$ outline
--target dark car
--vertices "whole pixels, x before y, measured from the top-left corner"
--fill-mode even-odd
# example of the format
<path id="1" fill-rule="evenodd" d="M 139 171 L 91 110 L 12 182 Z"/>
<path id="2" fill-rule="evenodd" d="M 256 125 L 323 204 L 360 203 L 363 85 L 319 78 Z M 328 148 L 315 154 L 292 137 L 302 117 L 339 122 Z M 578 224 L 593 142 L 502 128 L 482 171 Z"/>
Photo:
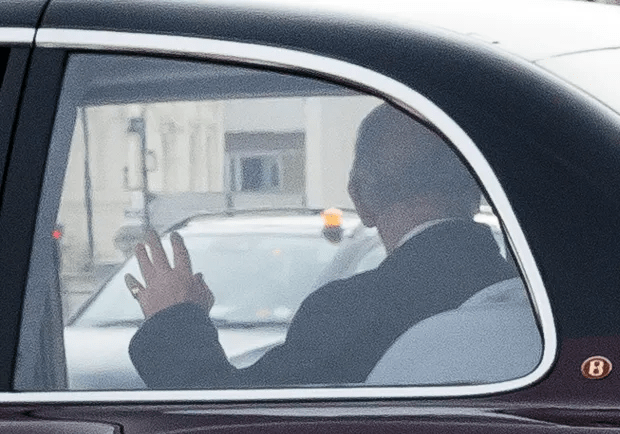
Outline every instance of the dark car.
<path id="1" fill-rule="evenodd" d="M 620 430 L 617 366 L 620 355 L 620 272 L 620 131 L 618 7 L 573 1 L 507 2 L 356 2 L 199 1 L 11 0 L 0 3 L 0 262 L 2 269 L 0 372 L 2 411 L 0 430 L 8 432 L 266 432 L 615 432 Z M 107 390 L 71 391 L 63 321 L 74 312 L 89 312 L 83 301 L 119 270 L 146 229 L 162 229 L 197 214 L 233 214 L 252 209 L 327 209 L 323 237 L 340 242 L 341 210 L 355 207 L 364 225 L 353 239 L 345 238 L 314 292 L 308 281 L 326 264 L 319 256 L 287 264 L 307 280 L 293 286 L 305 294 L 276 312 L 266 300 L 287 300 L 287 285 L 251 285 L 269 277 L 275 282 L 288 278 L 280 260 L 262 264 L 254 254 L 240 255 L 249 274 L 243 276 L 212 248 L 213 279 L 203 270 L 205 282 L 253 300 L 247 309 L 261 321 L 284 315 L 290 328 L 269 345 L 236 366 L 227 361 L 215 311 L 185 298 L 152 314 L 133 336 L 127 354 L 145 382 Z M 105 352 L 110 343 L 96 338 L 73 349 L 104 378 L 114 367 L 89 347 Z M 249 251 L 250 234 L 221 243 L 221 250 Z M 110 323 L 119 318 L 125 305 L 111 301 L 106 312 Z M 261 230 L 275 240 L 287 230 L 265 221 Z M 149 268 L 130 272 L 150 291 Z M 243 226 L 234 218 L 229 233 L 239 234 Z M 159 254 L 152 240 L 147 247 L 151 258 Z M 293 258 L 308 246 L 292 246 Z M 191 245 L 190 229 L 179 231 Z M 166 267 L 177 269 L 178 253 Z"/>

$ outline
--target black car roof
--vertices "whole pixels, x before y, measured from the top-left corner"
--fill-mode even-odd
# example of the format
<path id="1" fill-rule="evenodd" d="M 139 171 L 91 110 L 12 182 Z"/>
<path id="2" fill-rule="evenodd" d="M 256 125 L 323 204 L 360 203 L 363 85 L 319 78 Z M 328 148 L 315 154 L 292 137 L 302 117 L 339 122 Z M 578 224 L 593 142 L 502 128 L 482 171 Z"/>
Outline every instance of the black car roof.
<path id="1" fill-rule="evenodd" d="M 28 27 L 32 28 L 37 26 L 47 0 L 30 0 L 26 1 L 18 0 L 3 0 L 0 4 L 0 27 Z"/>

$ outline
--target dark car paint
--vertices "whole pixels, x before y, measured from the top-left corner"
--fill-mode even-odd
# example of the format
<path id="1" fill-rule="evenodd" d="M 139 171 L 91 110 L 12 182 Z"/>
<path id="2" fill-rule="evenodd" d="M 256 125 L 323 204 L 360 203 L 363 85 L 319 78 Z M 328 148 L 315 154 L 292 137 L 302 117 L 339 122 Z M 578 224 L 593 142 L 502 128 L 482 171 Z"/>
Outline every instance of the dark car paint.
<path id="1" fill-rule="evenodd" d="M 99 421 L 120 432 L 275 432 L 616 432 L 620 425 L 620 381 L 615 370 L 605 380 L 587 380 L 580 374 L 580 364 L 591 355 L 603 355 L 614 361 L 620 360 L 620 299 L 619 204 L 615 188 L 620 182 L 620 122 L 599 105 L 554 83 L 554 79 L 523 61 L 498 53 L 489 47 L 430 30 L 407 30 L 334 18 L 258 13 L 207 4 L 188 6 L 173 3 L 52 0 L 43 20 L 43 27 L 97 29 L 192 35 L 287 47 L 338 58 L 373 69 L 408 84 L 437 104 L 469 134 L 496 172 L 519 219 L 542 274 L 556 320 L 559 346 L 557 361 L 548 375 L 536 384 L 519 391 L 473 398 L 341 402 L 136 405 L 3 405 L 0 409 L 0 431 L 17 432 L 19 425 L 6 425 L 10 421 L 82 421 L 86 425 L 61 428 L 68 432 L 95 427 L 90 422 Z M 4 183 L 0 221 L 0 270 L 3 276 L 3 298 L 0 334 L 0 390 L 9 390 L 15 351 L 22 293 L 26 277 L 40 185 L 65 58 L 63 50 L 35 49 Z M 8 7 L 16 2 L 0 4 L 0 26 L 33 26 L 44 2 L 38 1 L 22 9 Z M 20 431 L 53 432 L 53 424 L 29 425 Z M 14 75 L 7 70 L 7 79 L 19 81 L 19 67 Z M 7 146 L 8 137 L 1 136 L 0 149 Z"/>
<path id="2" fill-rule="evenodd" d="M 487 409 L 452 402 L 450 406 L 440 403 L 375 401 L 371 403 L 271 403 L 255 404 L 151 405 L 129 404 L 74 406 L 38 405 L 25 406 L 14 411 L 4 411 L 0 417 L 0 431 L 3 427 L 3 421 L 18 420 L 23 423 L 47 421 L 51 422 L 76 421 L 75 426 L 65 426 L 66 431 L 54 431 L 41 424 L 36 432 L 55 432 L 76 433 L 89 428 L 109 427 L 113 432 L 134 433 L 274 433 L 425 433 L 591 433 L 617 433 L 618 418 L 617 411 L 606 409 L 567 407 L 536 408 L 529 406 L 495 407 Z"/>
<path id="3" fill-rule="evenodd" d="M 20 101 L 20 96 L 26 68 L 30 52 L 30 49 L 26 47 L 6 47 L 8 57 L 6 66 L 1 78 L 2 80 L 0 91 L 0 181 L 4 176 L 4 165 L 9 148 L 9 143 L 11 136 L 18 106 Z"/>
<path id="4" fill-rule="evenodd" d="M 30 0 L 26 1 L 20 0 L 3 0 L 0 4 L 0 27 L 18 27 L 33 28 L 38 25 L 40 19 L 48 0 Z"/>

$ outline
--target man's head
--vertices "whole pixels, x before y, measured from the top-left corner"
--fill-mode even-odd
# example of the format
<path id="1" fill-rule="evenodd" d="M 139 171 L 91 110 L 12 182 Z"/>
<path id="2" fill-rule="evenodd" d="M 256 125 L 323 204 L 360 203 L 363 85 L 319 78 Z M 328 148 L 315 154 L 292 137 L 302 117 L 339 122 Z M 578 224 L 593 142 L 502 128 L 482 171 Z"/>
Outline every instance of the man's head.
<path id="1" fill-rule="evenodd" d="M 435 133 L 389 105 L 383 104 L 372 111 L 364 120 L 359 128 L 354 161 L 349 180 L 349 193 L 364 224 L 371 227 L 376 226 L 380 229 L 384 221 L 405 216 L 411 217 L 417 225 L 426 220 L 453 217 L 471 217 L 479 205 L 480 191 L 475 181 L 464 165 L 445 142 Z"/>

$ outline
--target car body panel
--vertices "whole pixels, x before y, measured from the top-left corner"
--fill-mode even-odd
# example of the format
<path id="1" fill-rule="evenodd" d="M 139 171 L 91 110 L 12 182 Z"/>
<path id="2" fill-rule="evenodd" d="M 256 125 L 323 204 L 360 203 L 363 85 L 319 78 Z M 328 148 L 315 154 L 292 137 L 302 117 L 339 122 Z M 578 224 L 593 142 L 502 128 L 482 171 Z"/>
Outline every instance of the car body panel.
<path id="1" fill-rule="evenodd" d="M 380 432 L 401 433 L 415 432 L 424 434 L 451 432 L 484 433 L 588 433 L 592 432 L 615 433 L 613 419 L 591 410 L 566 407 L 543 409 L 536 411 L 525 409 L 509 410 L 500 408 L 488 409 L 454 405 L 447 407 L 431 403 L 410 405 L 379 401 L 369 405 L 361 403 L 335 403 L 320 405 L 291 404 L 241 405 L 225 408 L 215 405 L 190 406 L 182 407 L 170 405 L 165 406 L 123 405 L 109 406 L 25 407 L 20 410 L 23 418 L 35 418 L 39 421 L 66 420 L 88 420 L 92 423 L 104 423 L 122 426 L 125 432 L 136 433 L 158 432 L 167 433 L 223 432 L 227 433 L 348 432 L 376 433 Z M 17 409 L 4 416 L 15 417 L 21 413 Z"/>
<path id="2" fill-rule="evenodd" d="M 15 123 L 25 75 L 30 53 L 30 48 L 21 43 L 11 42 L 2 43 L 2 35 L 0 35 L 0 46 L 5 45 L 0 49 L 8 56 L 6 65 L 0 65 L 0 107 L 3 111 L 0 115 L 0 179 L 3 179 L 6 161 L 6 157 L 9 153 L 10 141 Z M 30 38 L 33 40 L 34 36 L 34 29 Z"/>
<path id="3" fill-rule="evenodd" d="M 34 0 L 25 2 L 18 0 L 6 0 L 0 3 L 0 28 L 27 28 L 34 29 L 38 25 L 48 0 Z"/>
<path id="4" fill-rule="evenodd" d="M 333 20 L 335 16 L 344 21 L 380 20 L 395 25 L 410 25 L 417 22 L 440 27 L 498 45 L 531 61 L 573 52 L 620 46 L 620 37 L 615 30 L 620 11 L 610 5 L 585 5 L 579 2 L 526 0 L 518 3 L 503 1 L 475 0 L 464 3 L 457 0 L 440 0 L 432 2 L 424 0 L 390 0 L 386 2 L 358 2 L 343 0 L 335 2 L 324 0 L 299 0 L 215 1 L 207 2 L 177 1 L 151 9 L 148 21 L 142 11 L 149 6 L 148 0 L 113 6 L 103 0 L 53 0 L 42 23 L 42 27 L 130 31 L 213 37 L 220 31 L 222 37 L 237 33 L 244 40 L 258 42 L 268 30 L 270 22 L 278 25 L 270 27 L 272 35 L 276 36 L 281 28 L 296 25 L 306 15 L 318 18 L 316 23 L 303 26 L 299 35 L 290 34 L 292 40 L 299 40 L 304 37 L 303 33 L 324 22 Z M 264 21 L 265 27 L 253 20 L 257 15 Z M 528 41 L 545 39 L 545 44 L 533 44 Z M 233 19 L 224 26 L 223 16 Z M 243 33 L 243 23 L 252 24 Z M 590 32 L 594 26 L 600 31 Z M 522 36 L 525 32 L 529 35 L 525 40 Z M 176 17 L 167 20 L 167 14 Z M 253 37 L 250 28 L 257 31 Z M 277 45 L 285 45 L 283 39 Z"/>

